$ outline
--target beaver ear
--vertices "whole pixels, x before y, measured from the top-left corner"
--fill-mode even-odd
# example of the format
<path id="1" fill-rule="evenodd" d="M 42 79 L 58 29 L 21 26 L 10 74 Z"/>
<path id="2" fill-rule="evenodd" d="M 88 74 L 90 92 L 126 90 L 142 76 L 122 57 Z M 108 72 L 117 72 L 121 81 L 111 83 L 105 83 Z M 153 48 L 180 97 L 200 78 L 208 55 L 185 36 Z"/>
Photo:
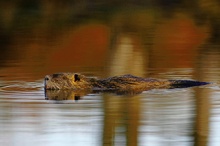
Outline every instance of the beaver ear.
<path id="1" fill-rule="evenodd" d="M 75 82 L 78 81 L 80 81 L 80 78 L 78 74 L 76 74 L 74 75 L 75 81 Z"/>

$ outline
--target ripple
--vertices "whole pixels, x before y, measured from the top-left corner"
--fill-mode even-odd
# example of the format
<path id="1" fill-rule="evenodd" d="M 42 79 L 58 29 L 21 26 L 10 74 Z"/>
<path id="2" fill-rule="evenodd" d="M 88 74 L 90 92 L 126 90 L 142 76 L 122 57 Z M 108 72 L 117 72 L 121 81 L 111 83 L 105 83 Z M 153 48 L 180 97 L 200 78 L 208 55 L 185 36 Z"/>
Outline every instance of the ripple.
<path id="1" fill-rule="evenodd" d="M 5 81 L 1 83 L 1 87 L 0 90 L 7 92 L 13 91 L 11 92 L 27 91 L 38 91 L 43 89 L 43 85 L 42 80 L 38 80 L 33 82 L 19 81 Z"/>
<path id="2" fill-rule="evenodd" d="M 39 100 L 45 100 L 44 96 L 43 85 L 42 80 L 38 80 L 30 82 L 16 80 L 14 81 L 4 81 L 0 82 L 1 102 L 7 103 L 10 102 L 22 102 L 20 103 L 27 102 L 31 102 L 31 103 L 35 102 L 39 102 Z"/>

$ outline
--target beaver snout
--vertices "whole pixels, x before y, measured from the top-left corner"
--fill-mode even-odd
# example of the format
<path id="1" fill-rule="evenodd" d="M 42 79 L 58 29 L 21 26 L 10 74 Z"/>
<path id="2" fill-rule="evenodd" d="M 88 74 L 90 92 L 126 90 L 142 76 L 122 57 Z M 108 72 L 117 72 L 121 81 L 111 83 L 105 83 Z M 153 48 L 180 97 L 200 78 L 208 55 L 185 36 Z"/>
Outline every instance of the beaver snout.
<path id="1" fill-rule="evenodd" d="M 47 82 L 52 78 L 48 75 L 46 75 L 44 79 L 44 85 L 45 89 L 48 89 L 47 84 Z"/>

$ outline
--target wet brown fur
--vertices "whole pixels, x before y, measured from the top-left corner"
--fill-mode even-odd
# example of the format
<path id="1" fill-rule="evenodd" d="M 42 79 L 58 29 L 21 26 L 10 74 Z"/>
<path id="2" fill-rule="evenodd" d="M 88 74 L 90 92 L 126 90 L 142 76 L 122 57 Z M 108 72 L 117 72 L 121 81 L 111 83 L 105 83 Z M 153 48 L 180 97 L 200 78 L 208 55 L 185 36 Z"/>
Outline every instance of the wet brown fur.
<path id="1" fill-rule="evenodd" d="M 100 79 L 87 77 L 83 75 L 74 73 L 61 73 L 57 74 L 47 75 L 45 78 L 45 89 L 48 90 L 60 90 L 60 89 L 64 90 L 68 89 L 75 90 L 86 90 L 101 91 L 105 91 L 130 92 L 134 92 L 136 93 L 152 89 L 160 89 L 164 88 L 166 89 L 171 87 L 172 83 L 168 80 L 149 79 L 138 77 L 131 75 L 127 74 L 129 75 L 116 76 L 104 79 Z"/>

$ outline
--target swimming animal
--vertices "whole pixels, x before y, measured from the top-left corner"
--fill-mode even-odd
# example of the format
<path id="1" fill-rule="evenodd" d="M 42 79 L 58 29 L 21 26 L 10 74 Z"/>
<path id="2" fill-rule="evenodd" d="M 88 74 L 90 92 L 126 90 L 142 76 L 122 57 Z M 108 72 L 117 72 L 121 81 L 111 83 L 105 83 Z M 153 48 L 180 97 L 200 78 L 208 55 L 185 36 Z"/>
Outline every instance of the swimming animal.
<path id="1" fill-rule="evenodd" d="M 77 91 L 81 90 L 90 91 L 104 91 L 120 93 L 139 93 L 143 91 L 154 89 L 165 89 L 180 88 L 184 88 L 209 84 L 208 82 L 203 82 L 192 80 L 168 80 L 149 78 L 145 78 L 134 76 L 129 74 L 118 76 L 111 77 L 103 79 L 99 79 L 94 77 L 88 77 L 78 73 L 55 73 L 57 74 L 46 75 L 44 81 L 45 87 L 44 85 L 45 90 L 70 90 Z"/>

